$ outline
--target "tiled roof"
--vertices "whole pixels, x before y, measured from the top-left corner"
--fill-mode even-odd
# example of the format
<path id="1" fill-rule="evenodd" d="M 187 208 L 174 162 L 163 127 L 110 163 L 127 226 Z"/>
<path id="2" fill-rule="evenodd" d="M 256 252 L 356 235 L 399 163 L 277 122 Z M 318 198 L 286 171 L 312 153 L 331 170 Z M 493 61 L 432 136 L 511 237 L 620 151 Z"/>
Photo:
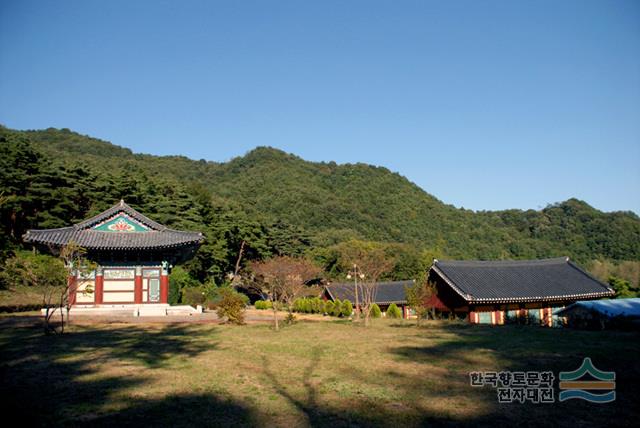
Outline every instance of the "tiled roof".
<path id="1" fill-rule="evenodd" d="M 63 246 L 72 241 L 84 248 L 96 250 L 116 250 L 159 249 L 172 248 L 202 243 L 204 239 L 202 233 L 172 230 L 156 222 L 141 214 L 122 201 L 120 203 L 89 219 L 72 226 L 56 229 L 34 230 L 28 230 L 23 237 L 25 242 L 56 247 Z M 124 213 L 129 217 L 142 224 L 148 229 L 143 232 L 115 232 L 94 230 L 93 227 L 116 216 Z"/>
<path id="2" fill-rule="evenodd" d="M 495 303 L 541 301 L 549 300 L 599 298 L 613 295 L 614 291 L 575 265 L 566 257 L 538 260 L 509 261 L 434 261 L 431 270 L 441 277 L 452 289 L 470 303 Z"/>
<path id="3" fill-rule="evenodd" d="M 407 280 L 403 281 L 383 282 L 375 283 L 376 289 L 375 303 L 380 304 L 389 304 L 393 303 L 400 304 L 404 304 L 407 302 L 406 297 L 405 287 L 410 287 L 414 285 L 414 280 Z M 355 283 L 336 283 L 324 286 L 333 300 L 338 299 L 342 300 L 346 299 L 354 303 L 355 301 Z"/>

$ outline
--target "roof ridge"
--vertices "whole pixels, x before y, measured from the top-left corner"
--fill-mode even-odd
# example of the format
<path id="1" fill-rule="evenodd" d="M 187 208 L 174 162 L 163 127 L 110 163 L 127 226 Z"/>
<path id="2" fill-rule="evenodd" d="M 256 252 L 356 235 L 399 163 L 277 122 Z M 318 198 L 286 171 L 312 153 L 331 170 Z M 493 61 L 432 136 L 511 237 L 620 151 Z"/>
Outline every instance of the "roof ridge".
<path id="1" fill-rule="evenodd" d="M 561 257 L 538 259 L 508 260 L 434 260 L 434 265 L 442 265 L 475 266 L 479 267 L 486 266 L 488 267 L 501 266 L 543 265 L 569 263 L 570 259 L 566 256 Z"/>
<path id="2" fill-rule="evenodd" d="M 157 231 L 167 230 L 167 227 L 161 224 L 156 222 L 133 208 L 127 204 L 121 198 L 120 202 L 104 211 L 92 217 L 81 222 L 77 223 L 72 226 L 75 230 L 87 229 L 102 221 L 107 220 L 115 216 L 120 212 L 124 212 L 137 221 Z"/>
<path id="3" fill-rule="evenodd" d="M 601 281 L 597 278 L 585 270 L 584 270 L 571 261 L 568 260 L 568 265 L 575 269 L 584 275 L 593 280 L 604 288 L 608 291 L 613 291 L 612 287 L 611 287 L 607 284 Z"/>

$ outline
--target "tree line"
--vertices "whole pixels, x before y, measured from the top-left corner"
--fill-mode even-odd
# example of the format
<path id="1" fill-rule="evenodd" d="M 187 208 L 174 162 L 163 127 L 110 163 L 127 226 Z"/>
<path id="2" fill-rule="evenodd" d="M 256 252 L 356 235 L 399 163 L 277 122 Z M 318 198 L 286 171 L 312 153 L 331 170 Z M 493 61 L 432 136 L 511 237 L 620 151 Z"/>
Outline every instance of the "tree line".
<path id="1" fill-rule="evenodd" d="M 607 275 L 619 274 L 635 288 L 639 280 L 628 275 L 628 263 L 637 266 L 640 259 L 640 218 L 631 212 L 603 213 L 578 200 L 569 200 L 538 211 L 511 210 L 490 212 L 473 212 L 444 204 L 401 176 L 383 168 L 360 164 L 312 163 L 274 149 L 260 148 L 225 163 L 191 160 L 184 157 L 134 154 L 130 150 L 67 130 L 17 131 L 1 127 L 0 132 L 0 262 L 6 271 L 7 261 L 25 253 L 21 238 L 26 229 L 63 227 L 90 217 L 108 208 L 121 199 L 151 218 L 172 228 L 203 232 L 207 239 L 194 258 L 183 266 L 183 284 L 224 284 L 250 263 L 263 261 L 275 256 L 302 257 L 312 262 L 329 278 L 345 279 L 349 263 L 341 255 L 362 247 L 382 252 L 391 265 L 379 279 L 403 279 L 420 278 L 435 258 L 488 259 L 514 259 L 568 256 L 589 268 L 595 261 L 608 266 Z"/>

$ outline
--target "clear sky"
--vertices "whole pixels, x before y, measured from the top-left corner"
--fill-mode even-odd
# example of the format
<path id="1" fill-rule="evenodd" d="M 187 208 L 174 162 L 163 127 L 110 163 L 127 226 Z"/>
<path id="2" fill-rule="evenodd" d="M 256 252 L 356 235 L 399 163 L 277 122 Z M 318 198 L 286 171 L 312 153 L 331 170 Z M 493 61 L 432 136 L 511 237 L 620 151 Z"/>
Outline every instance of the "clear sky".
<path id="1" fill-rule="evenodd" d="M 183 155 L 222 162 L 264 144 L 316 161 L 361 162 L 385 166 L 400 173 L 445 202 L 471 209 L 537 208 L 575 196 L 602 210 L 632 210 L 640 214 L 640 1 L 603 0 L 599 1 L 341 1 L 50 1 L 0 0 L 0 123 L 16 129 L 67 128 L 145 153 Z"/>

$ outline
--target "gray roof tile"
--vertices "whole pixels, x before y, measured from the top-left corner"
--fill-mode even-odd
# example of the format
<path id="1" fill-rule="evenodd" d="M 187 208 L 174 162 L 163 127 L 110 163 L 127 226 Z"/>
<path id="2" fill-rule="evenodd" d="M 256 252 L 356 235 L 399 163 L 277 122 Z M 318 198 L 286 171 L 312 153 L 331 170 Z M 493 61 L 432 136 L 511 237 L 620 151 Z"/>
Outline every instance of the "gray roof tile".
<path id="1" fill-rule="evenodd" d="M 375 303 L 380 304 L 391 304 L 389 303 L 404 304 L 407 302 L 405 289 L 414 285 L 414 280 L 407 280 L 403 281 L 381 282 L 375 284 L 377 289 L 376 292 Z M 355 287 L 354 283 L 335 283 L 324 286 L 333 299 L 348 300 L 355 303 Z"/>
<path id="2" fill-rule="evenodd" d="M 198 244 L 204 240 L 203 233 L 172 230 L 148 218 L 127 205 L 123 200 L 120 203 L 89 219 L 72 226 L 56 229 L 34 230 L 28 230 L 23 237 L 25 242 L 56 247 L 62 246 L 72 241 L 84 248 L 96 250 L 123 250 L 172 248 Z M 116 216 L 122 212 L 148 227 L 149 231 L 139 232 L 110 232 L 94 230 L 93 226 Z"/>
<path id="3" fill-rule="evenodd" d="M 435 261 L 431 269 L 442 278 L 459 294 L 468 302 L 516 302 L 550 300 L 565 298 L 593 298 L 609 296 L 615 293 L 610 287 L 602 283 L 578 267 L 566 257 L 539 260 L 507 261 Z"/>

